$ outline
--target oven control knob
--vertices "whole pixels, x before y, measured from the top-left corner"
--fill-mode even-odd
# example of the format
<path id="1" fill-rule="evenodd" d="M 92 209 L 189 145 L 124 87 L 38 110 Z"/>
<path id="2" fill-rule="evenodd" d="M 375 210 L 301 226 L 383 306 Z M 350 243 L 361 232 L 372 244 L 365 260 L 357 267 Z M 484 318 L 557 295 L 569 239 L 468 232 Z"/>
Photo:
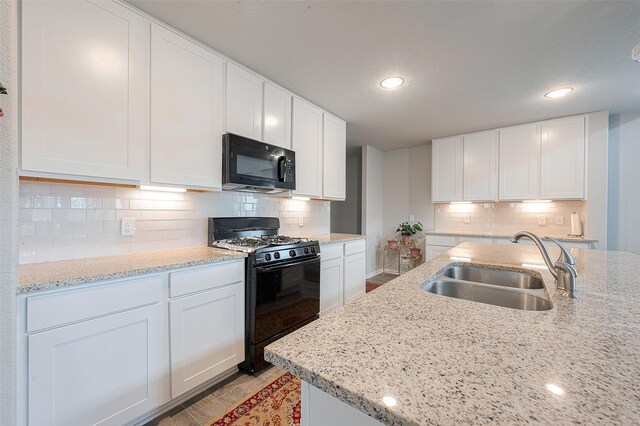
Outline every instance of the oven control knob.
<path id="1" fill-rule="evenodd" d="M 296 252 L 295 250 L 291 250 L 290 249 L 289 254 L 291 257 L 295 257 L 296 256 Z"/>
<path id="2" fill-rule="evenodd" d="M 274 258 L 277 259 L 281 258 L 280 257 L 280 253 L 279 252 L 275 252 L 274 254 Z"/>
<path id="3" fill-rule="evenodd" d="M 316 251 L 315 247 L 311 247 L 311 253 L 315 253 Z"/>
<path id="4" fill-rule="evenodd" d="M 304 253 L 307 254 L 309 254 L 309 248 L 305 247 L 304 249 Z"/>
<path id="5" fill-rule="evenodd" d="M 265 259 L 266 261 L 270 261 L 271 259 L 271 254 L 267 254 L 269 253 L 265 254 Z"/>

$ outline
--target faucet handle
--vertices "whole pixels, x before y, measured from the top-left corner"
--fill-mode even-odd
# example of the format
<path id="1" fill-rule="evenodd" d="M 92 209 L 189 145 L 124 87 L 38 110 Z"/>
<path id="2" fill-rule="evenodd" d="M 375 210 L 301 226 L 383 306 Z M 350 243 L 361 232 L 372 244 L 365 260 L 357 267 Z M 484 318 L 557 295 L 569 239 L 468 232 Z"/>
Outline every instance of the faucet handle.
<path id="1" fill-rule="evenodd" d="M 578 293 L 576 284 L 577 278 L 577 273 L 574 267 L 564 262 L 556 262 L 555 268 L 558 272 L 557 284 L 557 288 L 561 290 L 560 294 L 565 297 L 572 299 L 580 299 L 581 295 Z"/>
<path id="2" fill-rule="evenodd" d="M 565 263 L 569 265 L 575 265 L 576 263 L 575 257 L 568 251 L 564 245 L 563 245 L 556 239 L 555 238 L 546 236 L 545 239 L 551 240 L 552 241 L 559 246 L 559 247 L 561 251 L 560 255 L 557 260 L 557 262 L 560 262 Z"/>

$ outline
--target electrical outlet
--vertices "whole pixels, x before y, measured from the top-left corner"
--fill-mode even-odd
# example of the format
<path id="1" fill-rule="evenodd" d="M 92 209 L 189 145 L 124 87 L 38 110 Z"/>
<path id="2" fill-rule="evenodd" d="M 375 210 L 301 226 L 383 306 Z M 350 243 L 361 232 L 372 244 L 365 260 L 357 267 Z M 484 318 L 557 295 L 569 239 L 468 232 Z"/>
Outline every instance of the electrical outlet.
<path id="1" fill-rule="evenodd" d="M 298 222 L 299 226 L 302 226 L 300 227 L 304 226 L 304 218 L 301 216 L 300 215 Z"/>
<path id="2" fill-rule="evenodd" d="M 415 221 L 415 215 L 411 214 L 409 216 L 409 221 L 411 222 Z"/>
<path id="3" fill-rule="evenodd" d="M 545 226 L 547 224 L 547 220 L 546 216 L 539 216 L 538 219 L 538 225 L 543 226 Z"/>
<path id="4" fill-rule="evenodd" d="M 470 216 L 464 216 L 463 221 L 465 224 L 469 224 L 470 222 Z"/>
<path id="5" fill-rule="evenodd" d="M 564 225 L 564 217 L 562 216 L 556 216 L 555 221 L 556 225 Z"/>
<path id="6" fill-rule="evenodd" d="M 131 236 L 135 235 L 136 228 L 135 225 L 135 218 L 122 218 L 121 223 L 121 236 Z"/>

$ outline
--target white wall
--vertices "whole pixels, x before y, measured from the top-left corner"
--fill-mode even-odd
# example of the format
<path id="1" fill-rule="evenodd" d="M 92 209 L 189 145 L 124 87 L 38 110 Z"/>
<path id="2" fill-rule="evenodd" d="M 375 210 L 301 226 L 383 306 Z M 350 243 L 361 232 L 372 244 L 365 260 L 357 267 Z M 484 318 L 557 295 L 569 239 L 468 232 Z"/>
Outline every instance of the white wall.
<path id="1" fill-rule="evenodd" d="M 0 425 L 14 425 L 16 421 L 16 292 L 18 258 L 17 241 L 17 214 L 18 186 L 17 175 L 18 107 L 17 97 L 18 91 L 17 77 L 18 71 L 18 3 L 14 1 L 0 1 L 0 80 L 8 90 L 8 95 L 0 95 L 0 105 L 4 111 L 4 117 L 0 117 Z"/>
<path id="2" fill-rule="evenodd" d="M 627 251 L 640 254 L 640 195 L 640 111 L 611 115 L 609 122 L 609 153 L 608 236 L 608 249 L 613 250 Z"/>
<path id="3" fill-rule="evenodd" d="M 433 229 L 434 219 L 434 209 L 431 203 L 431 145 L 416 147 L 384 152 L 368 146 L 363 148 L 363 202 L 365 206 L 363 232 L 368 236 L 367 257 L 367 275 L 381 271 L 382 265 L 382 248 L 387 240 L 395 238 L 398 225 L 402 222 L 408 221 L 410 215 L 414 215 L 414 222 L 421 221 L 425 230 Z M 416 241 L 418 246 L 424 248 L 424 238 L 417 236 Z"/>
<path id="4" fill-rule="evenodd" d="M 362 155 L 359 151 L 358 155 L 348 156 L 346 160 L 346 196 L 344 201 L 335 201 L 331 203 L 331 232 L 344 233 L 362 233 Z"/>
<path id="5" fill-rule="evenodd" d="M 414 222 L 421 222 L 424 226 L 424 230 L 431 230 L 434 226 L 434 209 L 431 200 L 431 145 L 390 151 L 383 153 L 384 173 L 383 196 L 384 207 L 383 212 L 383 237 L 385 241 L 396 238 L 396 230 L 399 224 L 410 219 L 410 215 L 414 215 Z M 417 246 L 424 249 L 424 239 L 421 234 L 413 238 Z"/>
<path id="6" fill-rule="evenodd" d="M 308 201 L 294 200 L 259 194 L 251 194 L 232 192 L 198 193 L 191 192 L 183 193 L 163 192 L 107 186 L 49 183 L 22 181 L 20 185 L 20 213 L 19 217 L 20 249 L 20 262 L 24 263 L 56 260 L 181 247 L 207 245 L 207 217 L 240 216 L 267 216 L 280 218 L 280 233 L 295 236 L 328 233 L 330 223 L 330 202 L 313 200 Z M 136 236 L 120 236 L 120 220 L 124 217 L 136 218 Z"/>
<path id="7" fill-rule="evenodd" d="M 362 147 L 362 190 L 363 194 L 362 199 L 362 233 L 367 235 L 367 258 L 366 271 L 368 276 L 372 275 L 382 270 L 381 251 L 381 246 L 383 227 L 383 185 L 384 179 L 383 172 L 384 168 L 383 157 L 383 152 L 369 146 Z"/>

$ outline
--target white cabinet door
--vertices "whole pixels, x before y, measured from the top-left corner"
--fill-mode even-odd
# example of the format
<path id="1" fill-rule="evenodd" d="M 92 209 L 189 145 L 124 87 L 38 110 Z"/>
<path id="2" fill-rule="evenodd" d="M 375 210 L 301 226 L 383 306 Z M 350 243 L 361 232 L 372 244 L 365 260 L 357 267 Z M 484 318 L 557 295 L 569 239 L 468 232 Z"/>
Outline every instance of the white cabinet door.
<path id="1" fill-rule="evenodd" d="M 543 122 L 541 126 L 542 132 L 541 165 L 541 199 L 585 199 L 585 116 L 576 116 Z"/>
<path id="2" fill-rule="evenodd" d="M 328 113 L 324 113 L 323 128 L 323 198 L 327 199 L 344 200 L 346 196 L 346 122 Z"/>
<path id="3" fill-rule="evenodd" d="M 426 247 L 426 259 L 427 261 L 432 259 L 446 252 L 447 251 L 453 247 L 446 246 L 442 246 L 428 245 Z"/>
<path id="4" fill-rule="evenodd" d="M 150 176 L 152 182 L 215 189 L 221 189 L 222 142 L 224 107 L 224 62 L 220 57 L 171 31 L 153 23 L 151 51 L 151 115 Z"/>
<path id="5" fill-rule="evenodd" d="M 167 402 L 169 385 L 162 361 L 166 350 L 166 338 L 163 334 L 163 310 L 159 304 L 149 306 L 74 324 L 34 334 L 28 336 L 28 416 L 30 425 L 123 425 Z"/>
<path id="6" fill-rule="evenodd" d="M 292 125 L 292 148 L 295 152 L 296 162 L 296 189 L 293 193 L 300 196 L 317 197 L 322 197 L 322 140 L 323 114 L 320 109 L 294 96 L 293 102 Z"/>
<path id="7" fill-rule="evenodd" d="M 238 283 L 170 301 L 171 381 L 172 399 L 238 364 L 244 360 L 244 283 Z"/>
<path id="8" fill-rule="evenodd" d="M 263 80 L 257 76 L 231 63 L 227 63 L 226 72 L 226 130 L 232 133 L 256 140 L 262 140 L 262 101 Z"/>
<path id="9" fill-rule="evenodd" d="M 24 1 L 22 5 L 22 123 L 21 160 L 22 174 L 28 175 L 29 171 L 89 177 L 139 181 L 142 176 L 142 155 L 148 136 L 149 22 L 129 9 L 114 2 L 64 1 Z"/>
<path id="10" fill-rule="evenodd" d="M 540 126 L 536 124 L 529 124 L 499 130 L 499 200 L 527 200 L 538 199 L 540 195 Z"/>
<path id="11" fill-rule="evenodd" d="M 268 82 L 264 82 L 264 94 L 263 140 L 266 143 L 279 146 L 287 149 L 291 149 L 291 115 L 292 95 L 284 90 Z"/>
<path id="12" fill-rule="evenodd" d="M 492 201 L 498 199 L 498 154 L 497 131 L 489 131 L 487 132 L 476 133 L 463 136 L 463 189 L 464 187 L 463 196 L 464 200 L 473 201 Z"/>
<path id="13" fill-rule="evenodd" d="M 355 254 L 344 257 L 344 303 L 346 304 L 351 302 L 366 293 L 366 256 L 365 252 Z"/>
<path id="14" fill-rule="evenodd" d="M 432 202 L 439 202 L 462 201 L 463 180 L 463 158 L 462 153 L 463 151 L 462 136 L 456 136 L 432 141 Z"/>
<path id="15" fill-rule="evenodd" d="M 322 260 L 321 264 L 320 285 L 320 317 L 338 308 L 343 305 L 343 258 L 341 257 L 329 260 Z"/>

